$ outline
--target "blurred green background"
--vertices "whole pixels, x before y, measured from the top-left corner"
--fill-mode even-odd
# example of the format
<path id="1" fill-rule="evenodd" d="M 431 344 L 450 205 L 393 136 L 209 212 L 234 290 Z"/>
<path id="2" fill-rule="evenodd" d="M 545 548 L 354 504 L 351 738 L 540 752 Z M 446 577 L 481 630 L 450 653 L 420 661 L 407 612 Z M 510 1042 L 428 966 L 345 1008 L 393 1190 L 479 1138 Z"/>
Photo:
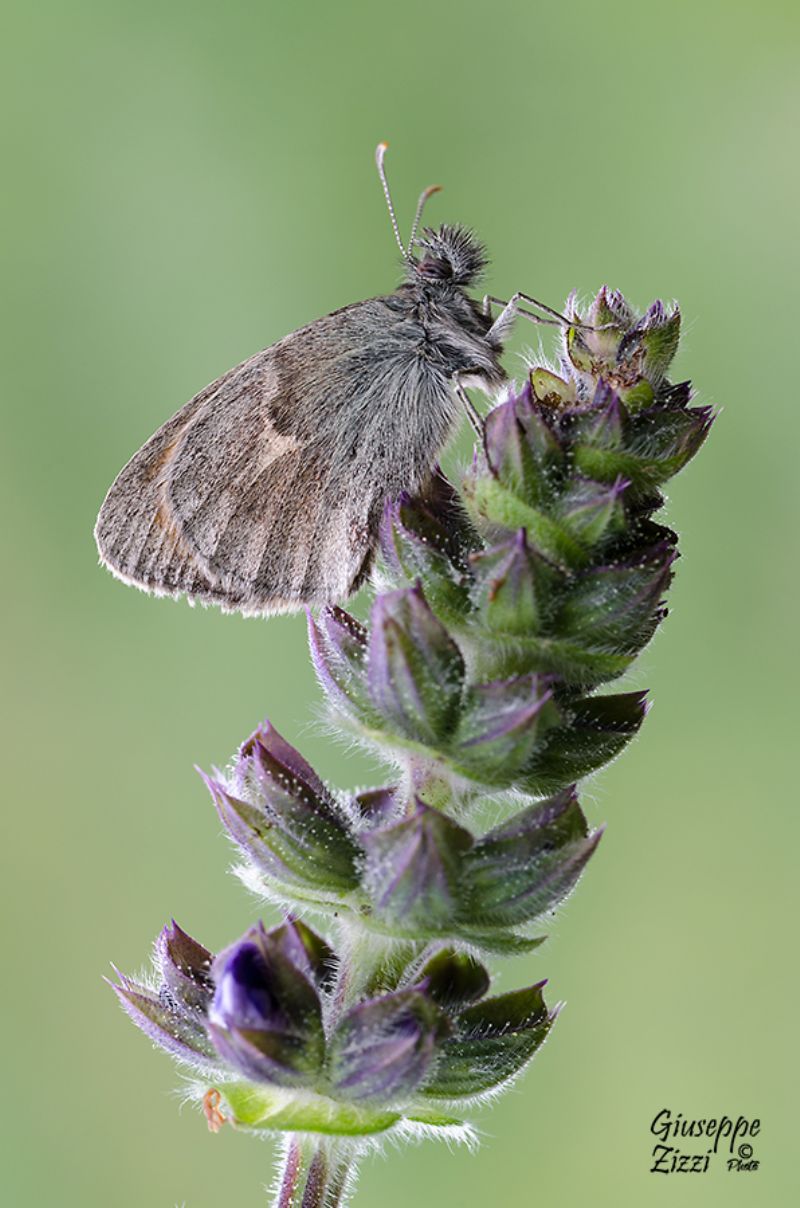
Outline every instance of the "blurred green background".
<path id="1" fill-rule="evenodd" d="M 703 454 L 672 487 L 668 519 L 684 535 L 670 618 L 632 680 L 653 689 L 655 705 L 638 743 L 587 787 L 590 817 L 610 824 L 598 856 L 542 951 L 502 970 L 505 988 L 545 975 L 568 1009 L 531 1071 L 496 1107 L 477 1116 L 486 1141 L 476 1155 L 427 1144 L 365 1163 L 357 1204 L 785 1205 L 797 1196 L 797 813 L 788 761 L 797 749 L 792 649 L 797 613 L 796 367 L 798 12 L 792 3 L 507 3 L 310 4 L 52 1 L 6 6 L 2 44 L 4 437 L 2 451 L 5 713 L 3 1087 L 4 1204 L 260 1206 L 273 1148 L 227 1130 L 214 1138 L 194 1110 L 179 1111 L 172 1065 L 126 1022 L 101 979 L 111 959 L 133 973 L 169 915 L 214 948 L 238 936 L 259 909 L 226 870 L 231 855 L 193 764 L 221 763 L 266 713 L 328 777 L 350 785 L 371 775 L 321 734 L 301 617 L 249 622 L 128 591 L 98 568 L 90 530 L 103 493 L 124 461 L 191 393 L 247 355 L 326 311 L 393 286 L 397 262 L 371 156 L 378 138 L 390 140 L 389 175 L 406 224 L 421 185 L 442 181 L 429 216 L 474 224 L 493 252 L 492 292 L 524 289 L 558 305 L 574 285 L 587 294 L 606 280 L 643 306 L 657 295 L 680 298 L 687 327 L 678 370 L 724 411 Z M 650 1175 L 650 1120 L 663 1106 L 691 1117 L 741 1113 L 762 1118 L 756 1174 Z M 539 340 L 532 327 L 520 331 L 507 364 Z"/>

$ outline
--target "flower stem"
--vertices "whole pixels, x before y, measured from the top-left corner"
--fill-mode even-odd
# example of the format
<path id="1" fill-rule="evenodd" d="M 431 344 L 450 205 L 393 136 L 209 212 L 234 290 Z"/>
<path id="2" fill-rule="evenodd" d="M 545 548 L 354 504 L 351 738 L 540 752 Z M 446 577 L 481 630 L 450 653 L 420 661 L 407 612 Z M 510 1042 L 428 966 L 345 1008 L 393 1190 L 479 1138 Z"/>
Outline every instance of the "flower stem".
<path id="1" fill-rule="evenodd" d="M 272 1208 L 338 1208 L 346 1204 L 353 1182 L 355 1151 L 350 1145 L 333 1139 L 310 1139 L 292 1133 L 285 1144 L 278 1192 Z"/>

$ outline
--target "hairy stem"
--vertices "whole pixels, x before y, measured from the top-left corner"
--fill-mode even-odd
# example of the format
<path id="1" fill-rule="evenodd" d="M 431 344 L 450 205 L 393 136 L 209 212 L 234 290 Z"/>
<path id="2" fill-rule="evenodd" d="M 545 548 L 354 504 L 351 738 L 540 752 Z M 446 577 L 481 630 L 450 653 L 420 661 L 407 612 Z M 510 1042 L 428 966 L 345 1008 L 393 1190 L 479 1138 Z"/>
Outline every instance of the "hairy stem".
<path id="1" fill-rule="evenodd" d="M 285 1144 L 278 1192 L 272 1208 L 338 1208 L 347 1202 L 348 1192 L 353 1182 L 355 1152 L 352 1147 L 334 1140 L 312 1140 L 297 1134 L 291 1134 Z"/>

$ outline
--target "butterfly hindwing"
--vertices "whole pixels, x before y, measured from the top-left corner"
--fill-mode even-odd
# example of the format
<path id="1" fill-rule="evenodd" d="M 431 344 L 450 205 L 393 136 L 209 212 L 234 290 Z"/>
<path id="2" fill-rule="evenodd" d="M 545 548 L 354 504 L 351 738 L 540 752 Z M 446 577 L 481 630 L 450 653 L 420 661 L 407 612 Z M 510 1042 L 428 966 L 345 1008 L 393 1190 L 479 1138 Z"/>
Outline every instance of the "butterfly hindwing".
<path id="1" fill-rule="evenodd" d="M 117 576 L 159 594 L 186 595 L 244 612 L 267 613 L 344 598 L 355 588 L 367 566 L 387 484 L 369 441 L 364 442 L 364 423 L 380 402 L 380 366 L 374 368 L 370 387 L 363 380 L 345 342 L 328 340 L 324 318 L 245 361 L 195 397 L 154 435 L 118 476 L 101 510 L 95 533 L 103 560 Z M 332 439 L 346 413 L 363 417 L 350 423 L 350 444 Z M 338 313 L 337 329 L 358 323 L 358 316 Z M 377 300 L 346 309 L 381 305 Z"/>
<path id="2" fill-rule="evenodd" d="M 166 500 L 164 484 L 182 436 L 219 384 L 215 382 L 197 395 L 155 433 L 120 472 L 105 498 L 95 528 L 95 538 L 102 562 L 124 582 L 161 594 L 184 595 L 223 602 L 206 572 L 184 539 Z"/>
<path id="3" fill-rule="evenodd" d="M 169 472 L 166 495 L 184 540 L 194 549 L 211 579 L 245 611 L 267 612 L 342 599 L 353 590 L 368 562 L 386 482 L 369 457 L 368 444 L 357 439 L 348 458 L 341 441 L 342 417 L 365 407 L 365 388 L 340 342 L 326 341 L 325 318 L 268 348 L 239 375 L 223 406 L 207 405 L 184 433 Z"/>

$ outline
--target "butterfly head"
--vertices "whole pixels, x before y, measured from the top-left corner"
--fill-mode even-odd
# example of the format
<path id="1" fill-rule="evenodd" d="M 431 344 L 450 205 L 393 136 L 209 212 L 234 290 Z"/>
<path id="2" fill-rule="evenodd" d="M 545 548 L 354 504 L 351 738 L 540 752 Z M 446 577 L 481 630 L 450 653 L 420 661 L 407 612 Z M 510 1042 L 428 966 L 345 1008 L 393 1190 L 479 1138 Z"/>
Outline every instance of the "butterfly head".
<path id="1" fill-rule="evenodd" d="M 488 262 L 485 248 L 472 232 L 463 226 L 445 224 L 436 229 L 426 228 L 414 245 L 419 251 L 419 257 L 409 257 L 409 278 L 416 281 L 457 285 L 463 287 L 474 284 L 480 277 Z"/>
<path id="2" fill-rule="evenodd" d="M 443 225 L 436 229 L 426 227 L 418 239 L 417 234 L 423 211 L 429 198 L 440 191 L 440 185 L 429 186 L 420 194 L 407 245 L 402 239 L 386 175 L 384 161 L 388 144 L 382 142 L 377 147 L 375 156 L 377 169 L 384 194 L 395 239 L 405 262 L 407 280 L 413 284 L 426 283 L 464 287 L 476 283 L 488 262 L 485 248 L 471 231 L 460 225 Z"/>

